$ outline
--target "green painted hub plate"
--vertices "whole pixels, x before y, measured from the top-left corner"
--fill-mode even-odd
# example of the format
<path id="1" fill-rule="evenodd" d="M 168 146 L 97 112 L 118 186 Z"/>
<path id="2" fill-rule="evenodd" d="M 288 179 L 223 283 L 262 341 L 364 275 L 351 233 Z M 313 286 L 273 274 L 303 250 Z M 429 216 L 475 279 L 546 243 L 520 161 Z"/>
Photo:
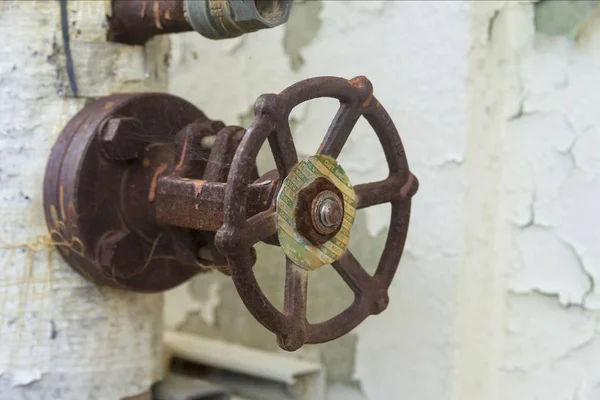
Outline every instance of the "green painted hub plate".
<path id="1" fill-rule="evenodd" d="M 349 243 L 350 233 L 356 212 L 356 198 L 354 190 L 345 172 L 335 159 L 324 155 L 316 155 L 298 163 L 284 180 L 277 199 L 278 226 L 278 236 L 281 247 L 288 258 L 297 265 L 308 270 L 313 270 L 332 263 L 340 258 Z M 304 188 L 320 177 L 327 179 L 337 187 L 343 195 L 344 211 L 342 226 L 338 233 L 328 241 L 320 245 L 315 245 L 299 233 L 296 228 L 295 214 L 297 205 L 298 193 Z M 310 212 L 309 209 L 302 212 Z"/>

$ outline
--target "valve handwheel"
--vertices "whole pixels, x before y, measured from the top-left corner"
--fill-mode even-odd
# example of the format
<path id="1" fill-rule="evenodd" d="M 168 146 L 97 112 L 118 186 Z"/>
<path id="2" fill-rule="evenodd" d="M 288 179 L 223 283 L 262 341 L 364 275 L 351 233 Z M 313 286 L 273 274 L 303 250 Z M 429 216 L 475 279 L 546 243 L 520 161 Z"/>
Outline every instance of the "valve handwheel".
<path id="1" fill-rule="evenodd" d="M 323 343 L 343 336 L 370 315 L 382 312 L 388 305 L 388 290 L 401 257 L 409 223 L 411 198 L 417 191 L 418 181 L 410 172 L 400 137 L 388 114 L 374 96 L 371 83 L 363 76 L 349 80 L 335 77 L 318 77 L 296 83 L 279 94 L 265 94 L 255 102 L 255 120 L 240 144 L 232 162 L 225 194 L 224 222 L 216 237 L 216 245 L 227 258 L 234 283 L 241 298 L 254 317 L 268 329 L 276 334 L 281 348 L 292 352 L 306 343 Z M 353 186 L 336 160 L 360 116 L 365 117 L 379 138 L 390 170 L 386 180 Z M 392 210 L 388 238 L 374 276 L 370 276 L 347 248 L 355 210 L 389 202 Z M 288 120 L 291 110 L 302 102 L 321 97 L 331 97 L 340 100 L 340 107 L 316 155 L 299 163 Z M 355 293 L 355 300 L 346 310 L 325 322 L 310 324 L 306 316 L 308 275 L 310 271 L 330 263 Z M 253 273 L 249 247 L 260 241 L 274 242 L 276 236 L 286 255 L 286 270 L 283 313 L 272 305 L 261 290 Z M 248 188 L 258 152 L 267 138 L 277 166 L 279 193 L 266 210 L 249 218 L 246 217 Z"/>

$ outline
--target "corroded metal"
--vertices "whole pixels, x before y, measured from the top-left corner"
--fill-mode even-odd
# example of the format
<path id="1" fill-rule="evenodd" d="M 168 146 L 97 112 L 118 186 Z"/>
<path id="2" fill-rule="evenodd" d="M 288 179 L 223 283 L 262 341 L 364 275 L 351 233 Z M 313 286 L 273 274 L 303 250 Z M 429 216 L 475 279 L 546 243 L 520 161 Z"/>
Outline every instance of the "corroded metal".
<path id="1" fill-rule="evenodd" d="M 156 214 L 158 222 L 191 229 L 216 232 L 221 226 L 223 221 L 223 204 L 226 187 L 225 183 L 204 180 L 182 179 L 169 175 L 165 175 L 159 178 L 158 187 L 156 195 Z M 275 193 L 276 186 L 274 181 L 263 182 L 249 185 L 248 206 L 248 214 L 253 215 L 266 209 Z"/>
<path id="2" fill-rule="evenodd" d="M 156 178 L 167 169 L 173 157 L 173 134 L 192 121 L 208 121 L 204 114 L 192 105 L 172 96 L 156 94 L 111 95 L 92 102 L 79 112 L 64 128 L 52 150 L 46 171 L 44 186 L 44 203 L 46 219 L 52 238 L 64 259 L 81 274 L 99 284 L 145 292 L 165 290 L 186 280 L 199 271 L 193 249 L 201 238 L 175 228 L 163 229 L 152 217 L 154 204 L 150 200 Z M 121 147 L 113 141 L 121 141 Z"/>
<path id="3" fill-rule="evenodd" d="M 246 306 L 259 322 L 277 335 L 279 346 L 291 352 L 306 343 L 324 343 L 348 333 L 368 316 L 382 312 L 389 302 L 387 292 L 401 257 L 408 228 L 411 200 L 418 187 L 417 179 L 410 173 L 405 153 L 398 132 L 386 111 L 373 95 L 372 85 L 365 77 L 359 77 L 349 80 L 332 77 L 306 79 L 277 94 L 262 95 L 255 104 L 255 120 L 242 140 L 232 163 L 225 194 L 224 223 L 216 234 L 216 245 L 227 258 L 235 286 Z M 319 148 L 318 154 L 337 158 L 357 121 L 362 116 L 368 121 L 381 143 L 389 169 L 389 177 L 382 181 L 354 186 L 358 208 L 389 202 L 392 210 L 387 242 L 374 276 L 369 275 L 348 249 L 332 266 L 355 293 L 355 300 L 345 311 L 325 322 L 311 324 L 306 319 L 307 285 L 308 271 L 287 259 L 283 313 L 272 305 L 260 288 L 252 270 L 247 250 L 254 244 L 275 234 L 277 230 L 275 205 L 273 201 L 267 210 L 248 218 L 249 185 L 251 181 L 249 172 L 264 142 L 268 140 L 277 166 L 279 179 L 283 180 L 299 161 L 288 122 L 291 110 L 302 102 L 321 97 L 332 97 L 340 100 L 340 107 Z M 305 213 L 310 215 L 310 208 Z"/>
<path id="4" fill-rule="evenodd" d="M 206 38 L 213 39 L 220 39 L 231 38 L 259 30 L 275 27 L 287 22 L 292 5 L 292 0 L 111 0 L 111 12 L 108 18 L 109 27 L 108 32 L 108 40 L 133 45 L 142 45 L 154 36 L 160 34 L 184 32 L 195 30 Z"/>
<path id="5" fill-rule="evenodd" d="M 343 216 L 343 205 L 339 197 L 332 193 L 324 192 L 322 196 L 315 201 L 312 208 L 312 213 L 313 225 L 322 233 L 326 233 L 330 229 L 334 229 L 341 225 Z"/>
<path id="6" fill-rule="evenodd" d="M 330 226 L 326 226 L 319 222 L 321 202 L 328 193 L 340 203 L 341 210 L 340 214 L 343 215 L 343 196 L 339 189 L 331 182 L 324 178 L 318 178 L 304 189 L 299 191 L 297 198 L 297 204 L 294 215 L 299 233 L 316 245 L 322 244 L 334 237 L 341 228 L 341 224 Z"/>
<path id="7" fill-rule="evenodd" d="M 191 104 L 174 96 L 159 94 L 126 94 L 109 96 L 90 103 L 69 122 L 53 147 L 44 182 L 44 209 L 52 238 L 64 259 L 85 277 L 99 284 L 143 292 L 162 291 L 182 283 L 198 272 L 215 269 L 231 276 L 242 300 L 258 321 L 277 335 L 278 344 L 291 352 L 306 343 L 323 343 L 346 334 L 370 315 L 381 313 L 389 305 L 387 292 L 400 261 L 408 229 L 411 201 L 419 183 L 410 171 L 399 135 L 388 114 L 374 96 L 370 82 L 364 76 L 349 80 L 332 77 L 320 77 L 299 82 L 280 93 L 262 95 L 255 104 L 255 121 L 248 130 L 211 120 Z M 368 121 L 381 143 L 389 170 L 389 176 L 381 181 L 353 186 L 336 160 L 360 116 Z M 355 210 L 389 202 L 392 210 L 387 241 L 374 276 L 370 276 L 347 248 Z M 290 111 L 300 103 L 320 97 L 332 97 L 340 100 L 340 107 L 315 156 L 299 162 L 288 122 Z M 327 321 L 311 324 L 306 317 L 308 273 L 329 262 L 355 294 L 354 302 L 343 312 Z M 286 253 L 286 271 L 283 312 L 274 307 L 261 290 L 252 269 L 257 257 L 252 245 L 259 242 L 280 245 Z M 256 167 L 257 153 L 268 139 L 277 169 L 259 177 Z M 283 210 L 278 202 L 293 185 L 294 209 L 289 216 L 294 236 L 283 236 Z M 287 251 L 290 240 L 300 240 L 319 258 L 316 267 Z M 343 235 L 345 242 L 336 242 Z"/>
<path id="8" fill-rule="evenodd" d="M 314 270 L 332 263 L 340 258 L 350 242 L 350 235 L 356 212 L 356 197 L 351 182 L 342 167 L 335 159 L 325 155 L 313 155 L 301 161 L 294 166 L 289 175 L 283 180 L 277 199 L 276 207 L 279 243 L 285 255 L 295 264 L 308 270 Z M 343 202 L 341 226 L 333 228 L 330 234 L 318 232 L 321 227 L 316 225 L 319 221 L 319 216 L 314 215 L 315 205 L 324 194 L 331 193 L 333 198 Z"/>
<path id="9" fill-rule="evenodd" d="M 184 32 L 194 30 L 185 17 L 184 0 L 111 0 L 111 13 L 108 17 L 108 40 L 135 45 L 142 45 L 154 36 L 160 34 Z"/>
<path id="10" fill-rule="evenodd" d="M 160 94 L 111 95 L 89 104 L 74 117 L 64 129 L 53 148 L 47 167 L 44 188 L 44 203 L 47 223 L 56 246 L 67 262 L 84 276 L 99 284 L 143 292 L 162 291 L 181 283 L 202 270 L 227 263 L 214 247 L 214 232 L 220 227 L 225 183 L 229 162 L 244 131 L 238 128 L 234 142 L 204 150 L 200 144 L 203 138 L 209 136 L 228 137 L 228 131 L 221 122 L 209 120 L 200 110 L 183 100 L 173 96 Z M 259 182 L 251 188 L 249 212 L 259 212 L 277 188 L 269 183 Z M 199 258 L 200 249 L 212 248 L 211 266 Z M 205 173 L 217 181 L 207 182 L 201 179 Z M 163 220 L 165 210 L 178 210 Z"/>

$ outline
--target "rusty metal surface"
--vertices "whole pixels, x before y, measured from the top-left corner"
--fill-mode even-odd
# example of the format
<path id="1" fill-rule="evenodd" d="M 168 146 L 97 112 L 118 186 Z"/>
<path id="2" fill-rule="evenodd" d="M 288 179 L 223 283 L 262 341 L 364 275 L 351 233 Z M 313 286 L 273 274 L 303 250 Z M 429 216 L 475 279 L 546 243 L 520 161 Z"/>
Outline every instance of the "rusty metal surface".
<path id="1" fill-rule="evenodd" d="M 184 32 L 195 30 L 206 38 L 213 39 L 223 39 L 236 37 L 248 33 L 263 29 L 273 28 L 287 22 L 292 5 L 292 0 L 186 0 L 111 0 L 111 13 L 108 17 L 109 26 L 108 33 L 108 40 L 122 43 L 136 45 L 142 45 L 154 36 L 160 34 Z"/>
<path id="2" fill-rule="evenodd" d="M 177 134 L 179 159 L 172 172 L 158 179 L 156 197 L 156 218 L 162 224 L 203 231 L 204 244 L 198 251 L 198 262 L 208 268 L 213 268 L 229 275 L 229 269 L 225 258 L 214 246 L 214 233 L 222 226 L 223 216 L 223 203 L 227 177 L 232 159 L 239 144 L 245 133 L 243 128 L 235 126 L 224 127 L 221 123 L 212 122 L 211 131 L 199 126 L 194 129 L 187 127 Z M 257 165 L 253 165 L 250 176 L 257 181 L 249 187 L 249 198 L 248 215 L 250 216 L 264 210 L 276 192 L 275 179 L 258 179 Z M 253 265 L 256 260 L 256 254 L 253 248 L 249 250 Z M 215 128 L 219 131 L 214 133 Z"/>
<path id="3" fill-rule="evenodd" d="M 143 292 L 161 291 L 180 284 L 201 270 L 196 261 L 196 250 L 204 241 L 200 234 L 175 227 L 160 225 L 154 216 L 156 183 L 160 175 L 167 172 L 176 161 L 174 154 L 175 133 L 194 121 L 205 124 L 211 122 L 196 107 L 176 97 L 162 94 L 139 94 L 135 95 L 115 95 L 100 99 L 86 106 L 66 126 L 53 147 L 47 167 L 44 185 L 44 205 L 47 223 L 53 240 L 65 260 L 84 276 L 99 284 Z"/>
<path id="4" fill-rule="evenodd" d="M 108 34 L 109 40 L 132 45 L 142 45 L 155 35 L 160 34 L 192 31 L 193 29 L 186 19 L 184 9 L 184 0 L 111 0 L 112 13 L 108 18 L 109 25 Z"/>
<path id="5" fill-rule="evenodd" d="M 320 226 L 316 223 L 313 207 L 316 207 L 315 201 L 323 192 L 331 192 L 339 199 L 343 198 L 342 193 L 333 183 L 326 179 L 322 178 L 318 178 L 298 193 L 298 203 L 295 215 L 298 230 L 302 235 L 315 244 L 322 244 L 334 237 L 336 233 L 340 230 L 342 224 L 338 224 L 331 229 L 327 229 L 329 232 L 319 232 Z"/>
<path id="6" fill-rule="evenodd" d="M 181 179 L 167 175 L 160 178 L 156 195 L 156 213 L 157 219 L 160 223 L 198 230 L 211 231 L 216 232 L 221 226 L 223 222 L 223 205 L 226 188 L 226 183 L 213 182 L 205 180 Z M 247 215 L 251 216 L 265 210 L 276 192 L 275 182 L 269 181 L 249 185 Z"/>
<path id="7" fill-rule="evenodd" d="M 160 94 L 111 95 L 91 103 L 78 113 L 64 129 L 53 148 L 47 167 L 44 188 L 46 219 L 54 241 L 65 260 L 85 277 L 99 284 L 143 292 L 162 291 L 181 283 L 200 271 L 214 268 L 229 275 L 226 259 L 214 246 L 214 233 L 222 224 L 224 195 L 229 165 L 246 131 L 239 127 L 226 127 L 222 122 L 210 120 L 197 108 L 177 97 Z M 249 187 L 248 217 L 263 211 L 277 192 L 276 178 L 259 178 L 254 164 L 249 174 L 256 182 Z M 256 252 L 249 248 L 248 255 L 253 265 L 256 260 Z M 215 138 L 208 147 L 205 138 Z"/>
<path id="8" fill-rule="evenodd" d="M 372 85 L 365 77 L 359 77 L 349 80 L 333 77 L 322 77 L 304 80 L 277 94 L 262 95 L 255 104 L 255 120 L 240 144 L 232 163 L 225 194 L 224 223 L 217 233 L 215 240 L 218 248 L 226 255 L 236 289 L 249 310 L 258 321 L 277 335 L 279 346 L 291 352 L 306 343 L 324 343 L 346 334 L 370 315 L 382 312 L 388 305 L 387 292 L 401 257 L 408 228 L 411 200 L 418 187 L 418 182 L 409 170 L 407 160 L 398 132 L 386 111 L 373 95 Z M 383 181 L 355 186 L 358 209 L 387 202 L 391 203 L 392 211 L 387 241 L 374 276 L 370 276 L 348 249 L 333 266 L 355 294 L 354 303 L 344 311 L 326 322 L 311 324 L 306 320 L 306 312 L 308 271 L 299 267 L 287 259 L 286 270 L 284 309 L 282 313 L 271 304 L 260 288 L 252 270 L 247 248 L 274 235 L 277 230 L 275 206 L 273 200 L 265 211 L 248 218 L 249 186 L 252 182 L 250 171 L 262 145 L 268 139 L 277 166 L 279 182 L 287 176 L 298 160 L 288 121 L 291 110 L 300 103 L 320 97 L 331 97 L 340 100 L 340 107 L 319 148 L 318 153 L 337 158 L 358 119 L 362 116 L 368 121 L 381 143 L 389 169 L 389 177 Z"/>
<path id="9" fill-rule="evenodd" d="M 182 99 L 164 94 L 126 94 L 109 96 L 90 103 L 69 122 L 53 147 L 44 182 L 44 205 L 48 227 L 61 254 L 72 267 L 98 284 L 144 292 L 162 291 L 177 285 L 199 272 L 214 269 L 231 275 L 239 295 L 253 316 L 276 335 L 280 347 L 291 352 L 306 343 L 322 343 L 346 334 L 370 315 L 381 313 L 388 305 L 388 290 L 401 258 L 409 223 L 411 199 L 418 189 L 418 181 L 410 171 L 399 135 L 388 114 L 374 96 L 370 82 L 364 76 L 349 80 L 332 77 L 320 77 L 299 82 L 280 93 L 262 95 L 255 104 L 255 120 L 248 131 L 208 119 L 202 112 Z M 369 275 L 348 249 L 339 252 L 332 265 L 355 294 L 354 302 L 345 310 L 328 321 L 312 324 L 306 320 L 308 270 L 287 259 L 283 312 L 274 307 L 261 290 L 252 269 L 257 257 L 253 245 L 259 242 L 279 245 L 277 199 L 282 183 L 299 162 L 288 121 L 291 110 L 300 103 L 319 97 L 331 97 L 340 100 L 340 107 L 318 150 L 321 156 L 337 158 L 360 116 L 367 120 L 381 143 L 390 175 L 382 181 L 353 186 L 357 209 L 391 202 L 392 212 L 387 240 L 374 276 Z M 300 234 L 314 243 L 327 243 L 340 228 L 345 207 L 340 189 L 325 176 L 299 189 L 293 218 Z M 256 168 L 256 156 L 267 139 L 278 168 L 259 177 Z"/>

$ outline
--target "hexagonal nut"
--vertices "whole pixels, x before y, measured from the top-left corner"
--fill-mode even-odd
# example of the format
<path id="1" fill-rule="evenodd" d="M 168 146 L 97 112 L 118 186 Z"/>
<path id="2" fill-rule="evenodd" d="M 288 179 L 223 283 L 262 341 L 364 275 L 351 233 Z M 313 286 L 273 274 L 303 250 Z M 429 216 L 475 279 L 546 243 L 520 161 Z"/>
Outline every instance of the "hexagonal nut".
<path id="1" fill-rule="evenodd" d="M 293 2 L 292 0 L 243 0 L 225 1 L 203 0 L 185 0 L 185 7 L 186 17 L 191 26 L 198 32 L 209 39 L 220 39 L 236 37 L 249 32 L 275 27 L 287 22 Z"/>
<path id="2" fill-rule="evenodd" d="M 298 192 L 297 197 L 296 206 L 294 210 L 294 214 L 296 223 L 296 230 L 307 239 L 316 245 L 320 245 L 328 241 L 336 235 L 341 228 L 341 224 L 329 234 L 322 234 L 314 227 L 312 219 L 313 214 L 312 209 L 315 198 L 323 191 L 330 191 L 337 195 L 343 202 L 343 196 L 340 190 L 331 182 L 325 178 L 319 177 Z"/>
<path id="3" fill-rule="evenodd" d="M 104 155 L 111 161 L 127 161 L 135 159 L 143 152 L 147 142 L 144 138 L 144 130 L 142 125 L 135 118 L 123 117 L 113 117 L 104 122 L 100 129 L 99 136 L 100 141 Z"/>

